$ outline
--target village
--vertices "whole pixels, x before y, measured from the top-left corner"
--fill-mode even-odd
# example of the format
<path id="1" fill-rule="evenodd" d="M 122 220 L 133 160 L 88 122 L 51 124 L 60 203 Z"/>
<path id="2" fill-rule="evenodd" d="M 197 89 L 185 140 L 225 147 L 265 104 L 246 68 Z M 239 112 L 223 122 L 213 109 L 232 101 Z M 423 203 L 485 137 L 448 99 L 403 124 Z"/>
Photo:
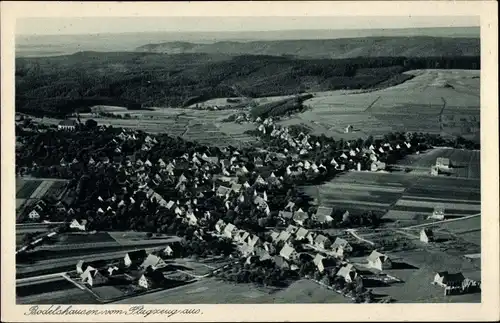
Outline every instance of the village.
<path id="1" fill-rule="evenodd" d="M 379 216 L 369 211 L 359 214 L 335 210 L 331 207 L 315 205 L 297 189 L 297 185 L 324 182 L 343 172 L 389 172 L 400 158 L 427 150 L 433 144 L 417 134 L 392 134 L 383 139 L 340 141 L 311 135 L 292 127 L 279 126 L 272 118 L 250 120 L 258 126 L 254 134 L 261 139 L 262 147 L 240 149 L 232 146 L 220 148 L 204 146 L 163 135 L 155 136 L 141 131 L 101 126 L 89 121 L 84 124 L 73 120 L 62 121 L 56 128 L 18 120 L 20 145 L 35 145 L 37 152 L 23 151 L 16 160 L 16 172 L 19 177 L 62 178 L 69 180 L 70 185 L 59 200 L 40 200 L 24 208 L 22 222 L 64 223 L 54 230 L 25 242 L 16 252 L 18 256 L 27 258 L 59 235 L 69 232 L 84 233 L 131 230 L 174 235 L 182 239 L 179 243 L 166 244 L 152 251 L 142 249 L 124 253 L 122 257 L 95 264 L 83 258 L 75 263 L 76 271 L 67 271 L 66 278 L 91 292 L 97 287 L 118 283 L 135 287 L 126 296 L 168 288 L 193 281 L 196 277 L 169 277 L 177 271 L 168 264 L 178 257 L 229 257 L 230 261 L 211 271 L 211 276 L 238 283 L 250 283 L 278 287 L 301 278 L 311 279 L 323 288 L 328 288 L 354 302 L 390 302 L 396 299 L 376 299 L 366 281 L 395 284 L 401 279 L 387 273 L 398 260 L 359 238 L 353 230 L 357 227 L 379 227 L 382 222 Z M 440 271 L 428 277 L 429 282 L 443 289 L 443 295 L 473 293 L 480 291 L 480 282 L 465 277 L 462 273 Z M 428 171 L 430 176 L 439 176 L 453 168 L 452 161 L 439 157 Z M 442 221 L 446 219 L 446 209 L 438 204 L 428 216 L 428 221 Z M 425 244 L 436 243 L 431 228 L 421 228 L 418 242 Z M 31 133 L 31 138 L 23 136 L 23 132 Z M 66 137 L 74 140 L 69 146 Z"/>

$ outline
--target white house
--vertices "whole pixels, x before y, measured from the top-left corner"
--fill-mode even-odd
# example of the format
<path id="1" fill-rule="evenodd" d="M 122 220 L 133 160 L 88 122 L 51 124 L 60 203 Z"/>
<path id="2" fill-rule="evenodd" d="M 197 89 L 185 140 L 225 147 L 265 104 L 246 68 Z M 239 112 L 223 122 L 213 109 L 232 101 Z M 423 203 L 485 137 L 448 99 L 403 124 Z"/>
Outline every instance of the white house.
<path id="1" fill-rule="evenodd" d="M 335 256 L 341 258 L 345 257 L 348 253 L 352 252 L 353 250 L 352 246 L 344 239 L 340 238 L 336 238 L 336 239 L 332 245 L 332 249 Z"/>
<path id="2" fill-rule="evenodd" d="M 336 276 L 338 276 L 344 278 L 345 282 L 350 283 L 348 282 L 353 282 L 356 278 L 357 277 L 357 273 L 355 269 L 352 264 L 347 264 L 341 268 L 340 269 L 337 273 Z"/>
<path id="3" fill-rule="evenodd" d="M 433 232 L 431 229 L 425 228 L 420 231 L 420 241 L 426 243 L 428 243 L 434 241 L 434 237 Z"/>
<path id="4" fill-rule="evenodd" d="M 428 218 L 428 219 L 443 220 L 445 219 L 445 209 L 442 207 L 435 207 L 433 212 Z"/>
<path id="5" fill-rule="evenodd" d="M 36 210 L 32 210 L 28 215 L 28 218 L 32 220 L 36 220 L 40 219 L 40 215 Z"/>
<path id="6" fill-rule="evenodd" d="M 81 278 L 83 283 L 86 283 L 91 286 L 95 286 L 103 284 L 107 281 L 107 278 L 103 275 L 96 269 L 91 269 L 93 270 L 87 270 L 83 273 Z"/>
<path id="7" fill-rule="evenodd" d="M 390 258 L 386 255 L 378 252 L 379 251 L 374 250 L 367 258 L 368 262 L 368 266 L 375 269 L 382 270 L 388 269 L 392 268 L 392 262 Z"/>
<path id="8" fill-rule="evenodd" d="M 76 128 L 77 122 L 74 120 L 62 120 L 58 125 L 58 130 L 70 131 L 74 131 Z"/>

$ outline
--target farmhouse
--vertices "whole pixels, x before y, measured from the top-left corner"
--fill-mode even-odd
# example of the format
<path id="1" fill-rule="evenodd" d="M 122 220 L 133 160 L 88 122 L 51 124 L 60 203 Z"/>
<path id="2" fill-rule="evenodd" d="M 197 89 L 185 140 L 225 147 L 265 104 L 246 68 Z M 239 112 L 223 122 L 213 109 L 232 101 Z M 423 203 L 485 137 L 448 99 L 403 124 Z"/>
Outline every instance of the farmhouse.
<path id="1" fill-rule="evenodd" d="M 165 278 L 161 272 L 157 271 L 153 271 L 144 274 L 140 277 L 137 284 L 141 287 L 145 289 L 150 289 L 158 286 L 162 284 L 165 280 Z"/>
<path id="2" fill-rule="evenodd" d="M 302 227 L 295 232 L 295 239 L 299 241 L 304 240 L 306 237 L 308 233 L 308 230 Z"/>
<path id="3" fill-rule="evenodd" d="M 233 232 L 237 230 L 235 226 L 231 223 L 228 223 L 225 227 L 223 232 L 224 236 L 229 237 L 227 238 L 232 238 L 233 236 Z"/>
<path id="4" fill-rule="evenodd" d="M 331 216 L 332 212 L 333 212 L 333 208 L 320 206 L 317 211 L 314 217 L 315 220 L 320 223 L 330 222 L 334 220 L 333 219 Z"/>
<path id="5" fill-rule="evenodd" d="M 461 286 L 465 279 L 464 275 L 461 273 L 450 274 L 449 272 L 445 271 L 441 272 L 439 272 L 435 275 L 433 283 L 434 284 L 444 287 L 450 287 Z"/>
<path id="6" fill-rule="evenodd" d="M 428 243 L 434 241 L 434 237 L 433 232 L 431 229 L 425 228 L 420 231 L 420 241 L 426 243 Z"/>
<path id="7" fill-rule="evenodd" d="M 76 128 L 77 122 L 74 120 L 62 120 L 58 125 L 58 130 L 70 131 L 74 131 Z"/>
<path id="8" fill-rule="evenodd" d="M 296 252 L 294 248 L 290 245 L 287 243 L 285 243 L 285 244 L 281 250 L 279 255 L 288 260 L 292 259 L 296 254 Z"/>
<path id="9" fill-rule="evenodd" d="M 336 239 L 332 245 L 332 249 L 335 256 L 341 258 L 345 257 L 348 253 L 352 252 L 353 249 L 351 245 L 344 239 L 340 238 L 336 238 Z"/>
<path id="10" fill-rule="evenodd" d="M 275 264 L 280 268 L 285 269 L 285 268 L 289 268 L 289 265 L 285 258 L 284 258 L 281 256 L 276 255 L 273 259 Z"/>
<path id="11" fill-rule="evenodd" d="M 436 160 L 436 167 L 441 168 L 449 168 L 451 164 L 449 158 L 438 157 Z"/>
<path id="12" fill-rule="evenodd" d="M 356 279 L 357 275 L 356 269 L 354 268 L 352 264 L 347 264 L 341 268 L 340 269 L 337 273 L 336 276 L 343 277 L 346 283 L 352 282 Z"/>
<path id="13" fill-rule="evenodd" d="M 85 270 L 88 266 L 83 260 L 82 260 L 78 261 L 78 262 L 76 266 L 76 269 L 77 273 L 81 275 Z"/>
<path id="14" fill-rule="evenodd" d="M 292 234 L 290 232 L 286 231 L 282 231 L 279 235 L 276 240 L 276 242 L 282 241 L 286 243 L 287 242 L 290 240 Z"/>
<path id="15" fill-rule="evenodd" d="M 301 226 L 303 226 L 305 219 L 306 221 L 309 217 L 307 213 L 302 211 L 303 210 L 299 210 L 294 213 L 293 218 L 294 222 Z"/>
<path id="16" fill-rule="evenodd" d="M 314 245 L 319 248 L 326 249 L 324 248 L 328 248 L 331 243 L 330 239 L 323 235 L 319 234 L 320 235 L 317 235 L 314 241 Z"/>
<path id="17" fill-rule="evenodd" d="M 36 210 L 32 210 L 28 215 L 28 218 L 32 220 L 36 220 L 40 219 L 40 215 Z"/>
<path id="18" fill-rule="evenodd" d="M 131 252 L 130 252 L 125 255 L 124 259 L 124 263 L 125 267 L 129 267 L 132 265 L 137 265 L 138 263 L 142 263 L 147 256 L 148 256 L 145 250 L 139 250 Z"/>
<path id="19" fill-rule="evenodd" d="M 161 267 L 165 266 L 165 262 L 159 257 L 155 255 L 151 254 L 149 254 L 145 260 L 143 262 L 140 267 L 143 269 L 146 269 L 150 267 L 154 270 L 155 270 Z"/>
<path id="20" fill-rule="evenodd" d="M 96 269 L 92 268 L 89 266 L 81 276 L 82 282 L 82 283 L 86 283 L 91 286 L 95 286 L 100 285 L 106 283 L 107 279 L 104 275 L 103 275 Z"/>
<path id="21" fill-rule="evenodd" d="M 383 270 L 392 268 L 392 262 L 388 256 L 379 252 L 375 250 L 367 257 L 369 267 L 379 270 Z"/>
<path id="22" fill-rule="evenodd" d="M 80 230 L 81 231 L 85 231 L 86 220 L 82 220 L 80 224 L 76 219 L 72 219 L 74 220 L 71 222 L 69 227 L 72 229 Z"/>

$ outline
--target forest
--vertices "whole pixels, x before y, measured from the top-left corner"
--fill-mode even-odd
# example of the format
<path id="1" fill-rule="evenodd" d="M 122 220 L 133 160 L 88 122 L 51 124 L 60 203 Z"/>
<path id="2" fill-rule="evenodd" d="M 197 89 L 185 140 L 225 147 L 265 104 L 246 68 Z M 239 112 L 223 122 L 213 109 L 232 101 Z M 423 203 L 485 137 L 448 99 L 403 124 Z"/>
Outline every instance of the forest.
<path id="1" fill-rule="evenodd" d="M 71 55 L 34 58 L 17 58 L 15 74 L 16 88 L 16 108 L 18 112 L 40 116 L 62 117 L 75 112 L 89 112 L 90 107 L 99 104 L 122 106 L 132 109 L 138 109 L 157 106 L 170 107 L 186 106 L 213 98 L 246 96 L 253 97 L 288 95 L 318 91 L 345 89 L 363 89 L 385 87 L 403 82 L 412 77 L 403 72 L 414 69 L 436 68 L 451 69 L 480 69 L 480 57 L 382 57 L 338 59 L 303 59 L 281 56 L 244 55 L 235 57 L 218 54 L 188 54 L 172 55 L 156 53 L 116 52 L 81 52 Z"/>

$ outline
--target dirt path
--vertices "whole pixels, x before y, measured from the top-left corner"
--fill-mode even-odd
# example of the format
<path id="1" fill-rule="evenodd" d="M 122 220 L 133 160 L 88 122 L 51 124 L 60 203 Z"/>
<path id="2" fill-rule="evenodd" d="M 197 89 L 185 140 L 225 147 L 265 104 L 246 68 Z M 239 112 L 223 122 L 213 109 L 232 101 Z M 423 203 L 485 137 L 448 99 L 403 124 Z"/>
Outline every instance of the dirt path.
<path id="1" fill-rule="evenodd" d="M 355 231 L 355 229 L 347 229 L 346 232 L 347 232 L 353 236 L 357 239 L 361 241 L 365 242 L 371 245 L 375 245 L 375 243 L 371 241 L 365 239 L 359 236 Z"/>

